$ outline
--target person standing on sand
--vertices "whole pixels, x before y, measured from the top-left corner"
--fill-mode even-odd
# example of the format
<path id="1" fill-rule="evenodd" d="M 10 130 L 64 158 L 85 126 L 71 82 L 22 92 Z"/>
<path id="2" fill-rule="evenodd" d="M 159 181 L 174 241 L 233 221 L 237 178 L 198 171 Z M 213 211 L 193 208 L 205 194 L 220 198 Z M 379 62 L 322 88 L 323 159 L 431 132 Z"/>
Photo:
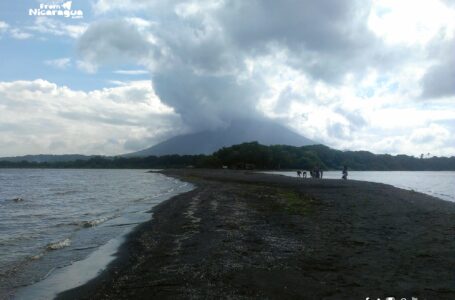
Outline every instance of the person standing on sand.
<path id="1" fill-rule="evenodd" d="M 301 173 L 301 172 L 299 169 L 297 172 L 297 175 L 300 179 Z"/>
<path id="2" fill-rule="evenodd" d="M 343 180 L 347 180 L 348 172 L 346 164 L 343 168 L 342 174 L 342 178 Z"/>

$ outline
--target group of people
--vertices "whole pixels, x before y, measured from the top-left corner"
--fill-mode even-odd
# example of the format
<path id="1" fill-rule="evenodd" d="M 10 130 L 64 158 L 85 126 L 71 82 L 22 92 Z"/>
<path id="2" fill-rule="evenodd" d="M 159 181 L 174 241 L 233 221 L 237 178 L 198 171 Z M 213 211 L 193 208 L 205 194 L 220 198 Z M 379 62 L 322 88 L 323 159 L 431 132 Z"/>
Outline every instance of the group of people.
<path id="1" fill-rule="evenodd" d="M 323 178 L 323 170 L 319 167 L 317 167 L 312 170 L 310 170 L 310 174 L 311 178 Z M 346 165 L 343 167 L 342 174 L 342 178 L 343 180 L 347 180 L 348 174 L 348 169 Z M 307 178 L 307 172 L 305 171 L 297 170 L 297 175 L 298 177 Z"/>
<path id="2" fill-rule="evenodd" d="M 310 174 L 311 178 L 323 178 L 323 171 L 321 168 L 317 167 L 312 170 L 310 170 Z M 302 178 L 307 178 L 307 172 L 305 171 L 298 170 L 297 172 L 297 176 L 300 177 L 302 176 Z"/>

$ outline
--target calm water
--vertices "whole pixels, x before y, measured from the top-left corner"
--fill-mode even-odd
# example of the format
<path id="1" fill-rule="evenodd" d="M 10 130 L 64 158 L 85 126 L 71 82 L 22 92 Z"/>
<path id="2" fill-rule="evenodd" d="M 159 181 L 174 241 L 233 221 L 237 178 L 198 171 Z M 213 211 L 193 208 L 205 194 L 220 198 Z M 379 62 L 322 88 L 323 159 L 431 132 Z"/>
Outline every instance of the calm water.
<path id="1" fill-rule="evenodd" d="M 0 169 L 0 299 L 12 290 L 42 280 L 63 267 L 84 259 L 102 246 L 111 243 L 117 237 L 129 231 L 139 223 L 150 219 L 149 210 L 157 204 L 179 193 L 192 189 L 191 185 L 159 174 L 147 173 L 143 170 L 98 170 Z"/>
<path id="2" fill-rule="evenodd" d="M 348 179 L 383 183 L 392 185 L 404 189 L 413 190 L 424 193 L 449 201 L 455 202 L 455 172 L 451 171 L 437 171 L 439 172 L 426 171 L 349 171 Z M 327 171 L 322 175 L 326 179 L 341 179 L 341 171 Z M 296 171 L 290 172 L 266 172 L 268 173 L 281 174 L 283 175 L 296 177 Z"/>

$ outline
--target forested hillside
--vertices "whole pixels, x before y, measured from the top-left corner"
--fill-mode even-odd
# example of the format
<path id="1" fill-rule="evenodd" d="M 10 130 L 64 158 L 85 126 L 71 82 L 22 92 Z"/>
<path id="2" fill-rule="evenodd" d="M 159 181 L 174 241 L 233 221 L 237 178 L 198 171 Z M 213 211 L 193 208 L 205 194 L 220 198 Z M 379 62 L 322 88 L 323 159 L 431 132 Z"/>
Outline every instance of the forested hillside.
<path id="1" fill-rule="evenodd" d="M 207 168 L 220 168 L 224 166 L 237 169 L 311 169 L 315 167 L 319 167 L 325 170 L 337 170 L 346 165 L 352 170 L 407 170 L 411 171 L 438 170 L 455 170 L 455 157 L 441 157 L 421 158 L 405 155 L 398 155 L 394 156 L 386 154 L 377 155 L 366 151 L 343 151 L 332 149 L 323 145 L 313 145 L 300 147 L 281 145 L 266 146 L 255 142 L 251 142 L 222 148 L 211 155 L 171 155 L 128 158 L 122 157 L 93 157 L 89 159 L 57 162 L 43 162 L 45 163 L 23 161 L 19 162 L 0 161 L 0 167 L 7 168 L 142 168 L 146 169 L 153 168 L 179 168 L 184 167 Z"/>

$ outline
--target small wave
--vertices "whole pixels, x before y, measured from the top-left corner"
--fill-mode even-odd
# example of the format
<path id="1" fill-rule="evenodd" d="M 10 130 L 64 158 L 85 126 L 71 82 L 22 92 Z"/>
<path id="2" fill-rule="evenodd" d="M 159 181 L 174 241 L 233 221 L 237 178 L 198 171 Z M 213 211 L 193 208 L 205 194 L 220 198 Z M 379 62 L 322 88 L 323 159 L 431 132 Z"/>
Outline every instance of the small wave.
<path id="1" fill-rule="evenodd" d="M 94 249 L 100 247 L 97 245 L 92 245 L 90 246 L 80 247 L 72 249 L 74 251 L 79 251 L 83 250 Z"/>
<path id="2" fill-rule="evenodd" d="M 130 223 L 123 223 L 110 225 L 109 227 L 117 227 L 128 226 L 142 224 L 142 222 L 134 222 Z"/>
<path id="3" fill-rule="evenodd" d="M 6 201 L 10 202 L 21 203 L 19 202 L 24 202 L 24 198 L 20 197 L 14 197 L 16 198 L 6 199 Z"/>
<path id="4" fill-rule="evenodd" d="M 54 225 L 55 227 L 59 227 L 74 226 L 79 227 L 80 225 L 80 224 L 76 222 L 73 222 L 69 223 L 59 223 Z"/>
<path id="5" fill-rule="evenodd" d="M 141 202 L 148 199 L 146 198 L 148 197 L 140 197 L 142 198 L 137 198 L 132 201 L 134 202 Z"/>
<path id="6" fill-rule="evenodd" d="M 115 217 L 116 216 L 111 216 L 109 217 L 104 217 L 92 220 L 87 221 L 83 221 L 79 223 L 79 225 L 85 228 L 95 227 L 96 226 L 109 220 Z"/>
<path id="7" fill-rule="evenodd" d="M 71 241 L 68 237 L 67 239 L 53 243 L 49 244 L 47 247 L 48 250 L 56 250 L 61 249 L 65 247 L 67 247 L 71 245 Z"/>
<path id="8" fill-rule="evenodd" d="M 74 226 L 78 226 L 83 228 L 87 228 L 94 227 L 101 224 L 118 216 L 119 215 L 110 215 L 112 216 L 101 217 L 96 219 L 81 221 L 77 222 L 65 223 L 60 223 L 55 226 L 61 227 L 59 226 L 69 226 L 67 225 Z M 88 214 L 83 214 L 86 215 L 90 215 Z"/>
<path id="9" fill-rule="evenodd" d="M 66 191 L 58 191 L 54 193 L 54 195 L 59 196 L 63 196 L 73 194 L 79 193 L 81 191 L 75 190 L 70 190 Z"/>
<path id="10" fill-rule="evenodd" d="M 31 260 L 37 260 L 43 257 L 44 253 L 41 253 L 30 257 Z"/>

